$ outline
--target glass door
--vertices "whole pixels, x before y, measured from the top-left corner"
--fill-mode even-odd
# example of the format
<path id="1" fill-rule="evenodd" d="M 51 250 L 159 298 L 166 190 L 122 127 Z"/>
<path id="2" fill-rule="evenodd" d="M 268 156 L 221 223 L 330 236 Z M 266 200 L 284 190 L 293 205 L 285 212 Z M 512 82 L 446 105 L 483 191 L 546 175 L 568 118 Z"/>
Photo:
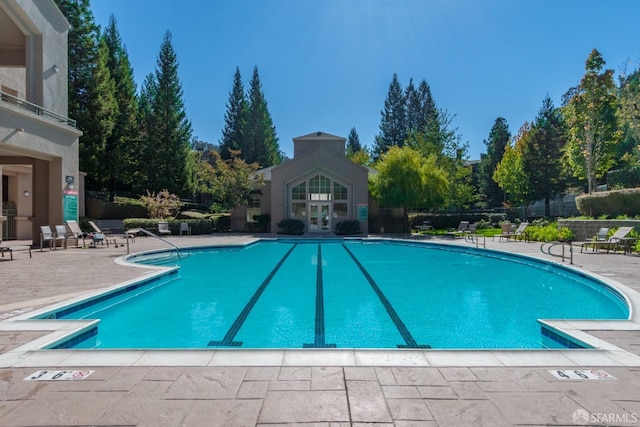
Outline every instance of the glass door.
<path id="1" fill-rule="evenodd" d="M 331 214 L 330 210 L 331 205 L 328 203 L 309 203 L 309 232 L 331 232 Z"/>

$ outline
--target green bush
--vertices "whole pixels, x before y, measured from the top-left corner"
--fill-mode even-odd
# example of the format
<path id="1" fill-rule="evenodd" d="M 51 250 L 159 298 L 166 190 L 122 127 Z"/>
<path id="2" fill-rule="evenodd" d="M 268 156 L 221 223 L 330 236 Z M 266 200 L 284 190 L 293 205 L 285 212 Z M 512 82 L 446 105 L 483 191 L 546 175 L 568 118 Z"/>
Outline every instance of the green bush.
<path id="1" fill-rule="evenodd" d="M 231 229 L 231 220 L 230 215 L 226 214 L 219 214 L 212 219 L 213 223 L 213 232 L 229 232 Z"/>
<path id="2" fill-rule="evenodd" d="M 259 215 L 255 215 L 253 216 L 253 220 L 255 223 L 258 232 L 265 233 L 269 231 L 270 219 L 270 215 L 268 214 L 261 214 Z"/>
<path id="3" fill-rule="evenodd" d="M 637 215 L 640 210 L 640 188 L 627 189 L 607 191 L 581 195 L 576 198 L 576 205 L 579 211 L 584 215 L 595 217 L 599 217 L 604 215 L 609 216 L 628 215 L 632 216 Z"/>
<path id="4" fill-rule="evenodd" d="M 563 227 L 559 229 L 557 223 L 552 223 L 545 225 L 531 225 L 526 228 L 525 232 L 528 240 L 535 241 L 546 242 L 559 241 L 570 242 L 575 239 L 575 233 L 570 229 L 566 227 Z"/>
<path id="5" fill-rule="evenodd" d="M 277 226 L 283 230 L 280 234 L 295 235 L 300 235 L 304 234 L 304 224 L 301 220 L 293 219 L 286 219 L 277 223 Z"/>
<path id="6" fill-rule="evenodd" d="M 340 235 L 353 235 L 362 233 L 359 220 L 344 220 L 346 221 L 341 221 L 336 224 L 335 229 L 335 234 Z"/>

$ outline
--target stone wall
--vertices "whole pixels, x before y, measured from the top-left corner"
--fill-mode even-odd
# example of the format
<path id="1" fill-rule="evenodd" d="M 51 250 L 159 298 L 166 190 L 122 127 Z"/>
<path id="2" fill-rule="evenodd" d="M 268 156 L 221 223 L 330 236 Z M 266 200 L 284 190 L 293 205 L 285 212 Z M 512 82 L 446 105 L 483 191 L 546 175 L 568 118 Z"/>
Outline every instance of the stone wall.
<path id="1" fill-rule="evenodd" d="M 614 228 L 618 228 L 624 226 L 632 226 L 636 228 L 636 230 L 640 230 L 640 220 L 580 220 L 558 219 L 558 227 L 567 227 L 574 231 L 576 241 L 584 241 L 587 239 L 593 238 L 597 233 L 599 229 L 603 227 Z"/>

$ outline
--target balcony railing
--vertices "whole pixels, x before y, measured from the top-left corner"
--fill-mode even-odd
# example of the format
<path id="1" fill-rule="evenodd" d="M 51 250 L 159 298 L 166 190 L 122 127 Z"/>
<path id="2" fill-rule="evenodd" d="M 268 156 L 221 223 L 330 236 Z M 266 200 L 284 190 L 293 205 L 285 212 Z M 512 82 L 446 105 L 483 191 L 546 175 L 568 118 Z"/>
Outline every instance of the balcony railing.
<path id="1" fill-rule="evenodd" d="M 31 112 L 37 115 L 51 119 L 55 121 L 64 123 L 77 129 L 77 122 L 74 120 L 51 111 L 32 103 L 14 96 L 0 90 L 0 100 Z"/>

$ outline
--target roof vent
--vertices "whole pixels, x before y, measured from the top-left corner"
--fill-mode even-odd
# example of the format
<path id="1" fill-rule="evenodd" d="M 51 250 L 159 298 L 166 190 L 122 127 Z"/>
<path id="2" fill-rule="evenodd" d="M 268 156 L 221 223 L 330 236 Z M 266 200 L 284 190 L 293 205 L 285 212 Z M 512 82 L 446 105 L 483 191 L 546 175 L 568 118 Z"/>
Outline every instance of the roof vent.
<path id="1" fill-rule="evenodd" d="M 316 134 L 317 136 L 321 136 L 322 134 L 321 130 L 320 132 L 319 130 Z"/>

